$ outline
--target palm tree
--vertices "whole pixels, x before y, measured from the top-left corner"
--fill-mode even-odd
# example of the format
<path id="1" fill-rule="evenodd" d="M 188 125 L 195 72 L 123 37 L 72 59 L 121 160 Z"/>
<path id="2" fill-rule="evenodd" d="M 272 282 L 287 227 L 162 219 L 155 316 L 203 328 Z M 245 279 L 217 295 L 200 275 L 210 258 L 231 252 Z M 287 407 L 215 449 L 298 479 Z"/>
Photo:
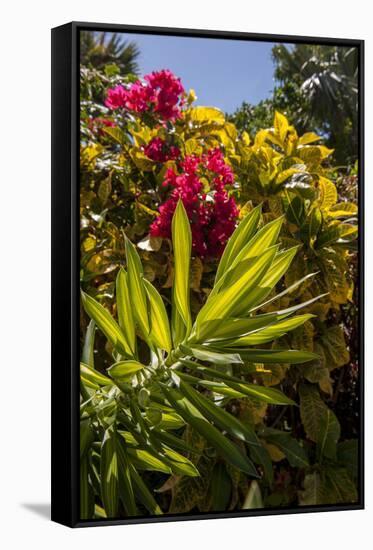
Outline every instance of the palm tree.
<path id="1" fill-rule="evenodd" d="M 141 52 L 135 42 L 130 42 L 124 41 L 121 35 L 117 33 L 113 33 L 86 31 L 82 31 L 80 42 L 80 61 L 82 65 L 91 66 L 99 70 L 106 65 L 115 63 L 119 68 L 122 75 L 129 74 L 138 74 L 139 70 L 137 60 Z"/>
<path id="2" fill-rule="evenodd" d="M 345 165 L 347 159 L 353 160 L 357 155 L 358 57 L 358 53 L 356 48 L 299 44 L 292 48 L 277 44 L 273 49 L 273 58 L 277 65 L 275 76 L 282 86 L 291 84 L 296 90 L 295 112 L 300 124 L 304 128 L 316 127 L 322 132 L 329 137 L 329 145 L 336 148 L 336 158 Z"/>

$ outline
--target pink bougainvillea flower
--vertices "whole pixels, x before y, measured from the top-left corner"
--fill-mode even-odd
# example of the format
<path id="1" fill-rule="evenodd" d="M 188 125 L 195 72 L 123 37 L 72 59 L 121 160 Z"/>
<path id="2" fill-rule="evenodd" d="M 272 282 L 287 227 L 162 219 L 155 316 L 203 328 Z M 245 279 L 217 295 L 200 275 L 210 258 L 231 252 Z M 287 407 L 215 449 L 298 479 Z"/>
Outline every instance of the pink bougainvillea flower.
<path id="1" fill-rule="evenodd" d="M 173 121 L 181 117 L 181 108 L 184 102 L 183 98 L 184 90 L 180 80 L 169 70 L 161 70 L 144 76 L 144 83 L 139 80 L 132 84 L 127 89 L 123 86 L 119 85 L 108 90 L 105 105 L 111 109 L 125 108 L 136 113 L 142 113 L 147 112 L 156 114 L 163 121 Z"/>
<path id="2" fill-rule="evenodd" d="M 166 141 L 159 137 L 154 137 L 144 148 L 144 152 L 148 158 L 157 162 L 165 162 L 169 160 L 173 160 L 177 158 L 180 154 L 179 148 L 173 145 L 169 146 Z"/>
<path id="3" fill-rule="evenodd" d="M 164 120 L 174 120 L 180 117 L 181 113 L 180 108 L 183 102 L 181 97 L 184 92 L 184 89 L 179 78 L 178 78 L 169 70 L 162 70 L 145 76 L 144 79 L 151 88 L 154 95 L 154 111 L 160 114 Z"/>
<path id="4" fill-rule="evenodd" d="M 122 85 L 118 85 L 112 88 L 107 91 L 107 97 L 105 101 L 105 105 L 109 108 L 113 110 L 123 107 L 125 104 L 127 91 Z"/>
<path id="5" fill-rule="evenodd" d="M 222 253 L 228 239 L 234 231 L 239 212 L 233 197 L 229 196 L 226 186 L 234 184 L 234 175 L 230 166 L 224 162 L 224 158 L 219 148 L 215 148 L 200 157 L 195 155 L 186 156 L 184 160 L 179 163 L 179 173 L 171 168 L 167 169 L 163 182 L 163 186 L 172 188 L 170 196 L 159 208 L 159 215 L 151 226 L 150 231 L 151 235 L 167 238 L 171 238 L 171 227 L 172 219 L 178 200 L 182 200 L 191 224 L 193 252 L 200 257 L 219 257 Z M 206 194 L 201 179 L 202 177 L 210 182 L 210 192 Z"/>

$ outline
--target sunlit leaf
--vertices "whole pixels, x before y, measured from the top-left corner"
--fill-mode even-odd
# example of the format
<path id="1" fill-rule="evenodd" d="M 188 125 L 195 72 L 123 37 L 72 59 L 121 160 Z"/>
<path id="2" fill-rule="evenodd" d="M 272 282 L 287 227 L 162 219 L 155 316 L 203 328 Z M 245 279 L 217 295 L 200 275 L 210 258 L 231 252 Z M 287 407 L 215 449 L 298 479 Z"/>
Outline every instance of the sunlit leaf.
<path id="1" fill-rule="evenodd" d="M 167 388 L 166 386 L 162 386 L 163 391 L 167 399 L 179 414 L 184 417 L 186 421 L 200 433 L 204 436 L 207 441 L 230 463 L 253 477 L 257 476 L 256 471 L 252 464 L 242 452 L 228 439 L 221 434 L 198 410 L 194 405 L 179 392 L 175 389 Z"/>
<path id="2" fill-rule="evenodd" d="M 149 334 L 150 326 L 149 326 L 147 297 L 143 282 L 143 268 L 138 254 L 133 244 L 126 238 L 126 252 L 128 275 L 128 282 L 130 294 L 130 298 L 133 305 L 133 314 L 142 332 L 145 337 Z"/>
<path id="3" fill-rule="evenodd" d="M 118 493 L 118 466 L 116 433 L 112 427 L 111 427 L 106 430 L 101 447 L 101 461 L 100 465 L 101 485 L 101 495 L 107 517 L 116 517 L 118 514 L 118 504 L 119 500 Z"/>
<path id="4" fill-rule="evenodd" d="M 191 327 L 191 318 L 189 302 L 189 288 L 190 266 L 190 261 L 192 241 L 190 225 L 183 203 L 179 199 L 172 221 L 172 238 L 174 254 L 174 275 L 173 298 L 174 302 L 173 315 L 176 309 L 186 328 L 186 334 L 189 334 Z M 174 343 L 175 346 L 180 342 L 178 341 Z"/>
<path id="5" fill-rule="evenodd" d="M 117 379 L 121 381 L 129 381 L 133 375 L 140 371 L 144 368 L 144 365 L 134 360 L 127 360 L 123 361 L 120 361 L 112 365 L 108 370 L 109 375 L 114 379 Z"/>
<path id="6" fill-rule="evenodd" d="M 82 300 L 84 308 L 90 318 L 94 320 L 96 324 L 120 354 L 127 356 L 132 354 L 131 349 L 124 335 L 119 326 L 107 310 L 98 302 L 86 293 L 82 292 Z"/>
<path id="7" fill-rule="evenodd" d="M 161 296 L 153 285 L 145 279 L 143 281 L 148 296 L 150 308 L 150 339 L 157 347 L 165 350 L 169 353 L 171 350 L 171 335 L 167 312 Z"/>
<path id="8" fill-rule="evenodd" d="M 243 218 L 230 238 L 224 250 L 223 254 L 219 263 L 216 275 L 215 284 L 231 265 L 244 245 L 252 238 L 257 228 L 261 212 L 261 205 L 259 205 Z"/>
<path id="9" fill-rule="evenodd" d="M 124 269 L 120 269 L 116 279 L 116 291 L 118 320 L 120 328 L 125 335 L 133 354 L 136 352 L 136 343 L 135 326 L 129 289 L 128 276 Z"/>

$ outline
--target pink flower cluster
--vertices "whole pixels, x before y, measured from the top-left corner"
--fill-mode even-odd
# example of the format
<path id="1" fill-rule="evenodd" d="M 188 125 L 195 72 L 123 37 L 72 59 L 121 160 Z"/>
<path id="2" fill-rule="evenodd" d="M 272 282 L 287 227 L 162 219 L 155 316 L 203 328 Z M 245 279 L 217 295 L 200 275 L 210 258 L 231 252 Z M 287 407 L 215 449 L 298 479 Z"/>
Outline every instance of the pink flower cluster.
<path id="1" fill-rule="evenodd" d="M 144 152 L 147 157 L 152 160 L 158 162 L 165 162 L 169 160 L 174 160 L 180 155 L 180 151 L 178 147 L 173 145 L 169 145 L 166 141 L 159 137 L 154 137 L 144 148 Z"/>
<path id="2" fill-rule="evenodd" d="M 226 164 L 219 148 L 215 148 L 200 157 L 195 155 L 187 156 L 180 163 L 180 174 L 172 169 L 167 169 L 163 185 L 173 187 L 170 197 L 159 207 L 159 215 L 150 228 L 151 235 L 167 238 L 171 238 L 171 227 L 172 219 L 178 200 L 182 200 L 191 224 L 193 248 L 193 252 L 200 257 L 219 257 L 222 253 L 227 241 L 235 229 L 236 221 L 239 213 L 233 197 L 229 197 L 226 186 L 234 184 L 234 177 L 231 167 Z M 212 193 L 206 194 L 201 178 L 208 179 Z"/>
<path id="3" fill-rule="evenodd" d="M 144 82 L 139 80 L 132 84 L 127 88 L 121 85 L 118 85 L 108 90 L 105 105 L 111 109 L 125 108 L 136 113 L 152 112 L 164 121 L 173 121 L 181 116 L 181 107 L 183 103 L 182 94 L 185 92 L 180 80 L 169 70 L 161 70 L 144 76 Z"/>

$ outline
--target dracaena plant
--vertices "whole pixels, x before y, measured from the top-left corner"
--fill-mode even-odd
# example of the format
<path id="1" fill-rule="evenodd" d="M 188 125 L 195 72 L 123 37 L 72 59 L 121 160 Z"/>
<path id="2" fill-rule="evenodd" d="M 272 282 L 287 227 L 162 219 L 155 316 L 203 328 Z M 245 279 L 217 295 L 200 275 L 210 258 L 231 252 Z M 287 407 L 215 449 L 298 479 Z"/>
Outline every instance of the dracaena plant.
<path id="1" fill-rule="evenodd" d="M 134 245 L 126 240 L 126 269 L 121 268 L 116 278 L 116 301 L 117 321 L 99 302 L 82 292 L 83 307 L 91 319 L 82 351 L 81 377 L 81 516 L 86 518 L 101 514 L 110 517 L 139 514 L 139 506 L 144 507 L 152 514 L 163 513 L 154 495 L 145 484 L 139 471 L 148 470 L 181 476 L 200 476 L 192 457 L 201 451 L 190 446 L 183 436 L 184 426 L 193 430 L 206 441 L 206 448 L 228 464 L 253 479 L 266 475 L 271 478 L 271 462 L 268 454 L 253 426 L 228 412 L 227 405 L 233 399 L 248 399 L 274 405 L 295 405 L 294 401 L 277 388 L 260 386 L 256 381 L 255 373 L 270 369 L 275 363 L 300 364 L 318 358 L 314 353 L 273 347 L 273 342 L 309 320 L 312 315 L 297 312 L 311 303 L 318 297 L 284 310 L 268 312 L 268 306 L 301 284 L 301 280 L 276 295 L 274 289 L 289 267 L 298 247 L 284 250 L 277 243 L 283 219 L 279 218 L 261 227 L 261 207 L 256 207 L 242 220 L 229 240 L 219 264 L 213 289 L 194 320 L 191 315 L 189 303 L 189 279 L 192 242 L 190 225 L 182 201 L 178 201 L 172 222 L 174 277 L 170 320 L 165 303 L 156 289 L 144 276 L 141 261 Z M 112 351 L 113 363 L 105 374 L 94 367 L 94 339 L 95 325 L 106 336 Z M 140 353 L 139 338 L 147 345 L 148 357 Z M 302 447 L 297 445 L 298 456 L 304 454 Z"/>

